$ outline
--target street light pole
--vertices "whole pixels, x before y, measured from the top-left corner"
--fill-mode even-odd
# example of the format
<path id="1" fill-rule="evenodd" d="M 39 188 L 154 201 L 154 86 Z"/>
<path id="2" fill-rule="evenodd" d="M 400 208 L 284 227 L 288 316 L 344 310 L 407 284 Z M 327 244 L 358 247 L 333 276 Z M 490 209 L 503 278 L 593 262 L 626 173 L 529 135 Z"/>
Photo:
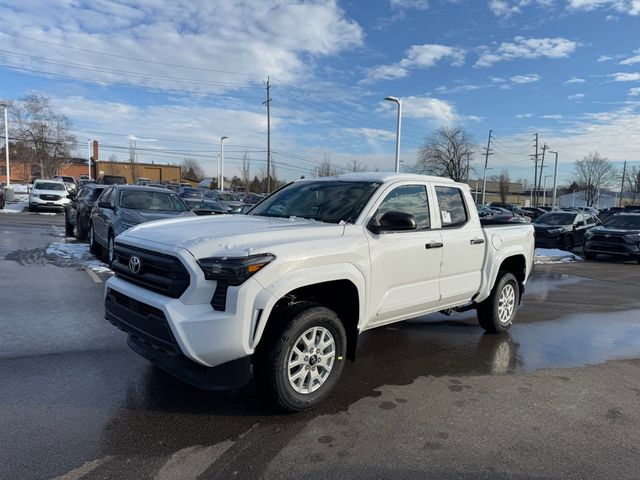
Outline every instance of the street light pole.
<path id="1" fill-rule="evenodd" d="M 224 190 L 224 151 L 223 144 L 224 140 L 230 138 L 226 136 L 222 136 L 220 142 L 220 158 L 219 185 L 218 185 L 221 192 L 225 191 Z"/>
<path id="2" fill-rule="evenodd" d="M 396 103 L 397 105 L 397 119 L 396 142 L 395 165 L 395 172 L 399 174 L 400 168 L 400 149 L 401 127 L 402 105 L 402 101 L 400 98 L 388 96 L 384 100 Z"/>
<path id="3" fill-rule="evenodd" d="M 0 104 L 4 107 L 5 138 L 5 146 L 6 168 L 6 181 L 7 187 L 10 187 L 10 174 L 9 151 L 9 146 L 8 123 L 8 104 L 4 102 Z"/>
<path id="4" fill-rule="evenodd" d="M 549 151 L 550 153 L 554 153 L 555 155 L 555 159 L 554 170 L 553 179 L 554 177 L 553 184 L 552 205 L 552 210 L 556 208 L 557 186 L 558 163 L 558 152 L 556 151 Z"/>
<path id="5" fill-rule="evenodd" d="M 547 204 L 546 203 L 546 184 L 547 178 L 550 178 L 554 176 L 552 175 L 546 175 L 544 176 L 543 187 L 543 205 Z"/>

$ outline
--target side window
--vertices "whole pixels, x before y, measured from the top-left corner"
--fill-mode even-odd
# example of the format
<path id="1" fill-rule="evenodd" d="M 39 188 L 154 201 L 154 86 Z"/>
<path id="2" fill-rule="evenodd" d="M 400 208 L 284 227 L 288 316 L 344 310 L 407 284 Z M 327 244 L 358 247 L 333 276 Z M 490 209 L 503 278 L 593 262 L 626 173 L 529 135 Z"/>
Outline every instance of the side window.
<path id="1" fill-rule="evenodd" d="M 111 198 L 110 199 L 113 189 L 111 188 L 107 189 L 106 189 L 99 198 L 98 201 L 101 202 L 110 202 Z"/>
<path id="2" fill-rule="evenodd" d="M 380 205 L 373 218 L 377 220 L 389 211 L 397 211 L 411 214 L 414 217 L 418 230 L 430 228 L 430 221 L 427 192 L 426 187 L 422 185 L 408 185 L 398 187 L 390 192 Z"/>
<path id="3" fill-rule="evenodd" d="M 577 214 L 575 218 L 574 223 L 576 225 L 582 222 L 584 222 L 584 216 L 581 214 Z"/>
<path id="4" fill-rule="evenodd" d="M 439 207 L 442 226 L 444 228 L 458 227 L 465 224 L 468 220 L 468 214 L 465 205 L 462 192 L 459 188 L 451 187 L 436 186 L 435 189 Z"/>
<path id="5" fill-rule="evenodd" d="M 589 225 L 594 225 L 597 223 L 595 217 L 591 215 L 586 215 L 586 224 Z"/>

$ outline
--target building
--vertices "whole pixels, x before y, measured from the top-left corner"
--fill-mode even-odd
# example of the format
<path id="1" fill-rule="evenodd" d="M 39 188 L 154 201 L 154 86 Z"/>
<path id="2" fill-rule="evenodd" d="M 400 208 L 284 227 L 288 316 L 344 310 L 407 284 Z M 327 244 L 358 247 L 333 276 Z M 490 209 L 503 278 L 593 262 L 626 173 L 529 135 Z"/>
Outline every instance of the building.
<path id="1" fill-rule="evenodd" d="M 97 179 L 104 175 L 115 175 L 124 176 L 129 184 L 135 184 L 139 178 L 144 178 L 149 179 L 155 183 L 165 182 L 176 183 L 181 183 L 181 167 L 177 165 L 146 163 L 137 163 L 106 161 L 98 160 L 93 163 L 93 178 Z"/>

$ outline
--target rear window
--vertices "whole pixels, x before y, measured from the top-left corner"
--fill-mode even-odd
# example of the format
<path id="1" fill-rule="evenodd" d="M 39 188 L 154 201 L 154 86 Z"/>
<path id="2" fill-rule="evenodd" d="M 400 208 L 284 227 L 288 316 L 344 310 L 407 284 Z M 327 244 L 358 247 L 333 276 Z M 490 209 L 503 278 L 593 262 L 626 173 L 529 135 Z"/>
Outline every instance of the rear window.
<path id="1" fill-rule="evenodd" d="M 454 187 L 449 187 L 437 186 L 435 187 L 441 218 L 442 228 L 451 228 L 458 227 L 464 224 L 469 220 L 461 190 Z"/>
<path id="2" fill-rule="evenodd" d="M 122 191 L 120 194 L 120 207 L 137 210 L 158 211 L 168 211 L 179 212 L 188 210 L 186 204 L 176 195 L 172 193 L 145 191 Z"/>
<path id="3" fill-rule="evenodd" d="M 603 226 L 610 228 L 630 229 L 640 229 L 640 215 L 616 215 L 609 217 L 604 223 L 603 221 Z"/>
<path id="4" fill-rule="evenodd" d="M 36 183 L 33 188 L 39 190 L 45 190 L 62 191 L 66 190 L 64 184 L 59 182 L 36 182 Z"/>

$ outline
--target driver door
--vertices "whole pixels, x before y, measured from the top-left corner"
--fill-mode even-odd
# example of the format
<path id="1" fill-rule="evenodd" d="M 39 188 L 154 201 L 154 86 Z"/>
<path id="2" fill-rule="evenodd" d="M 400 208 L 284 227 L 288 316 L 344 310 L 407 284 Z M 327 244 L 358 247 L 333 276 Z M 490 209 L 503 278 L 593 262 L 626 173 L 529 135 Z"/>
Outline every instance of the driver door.
<path id="1" fill-rule="evenodd" d="M 366 232 L 369 245 L 371 267 L 370 297 L 373 309 L 369 314 L 369 327 L 391 322 L 420 314 L 438 305 L 440 300 L 439 274 L 442 255 L 442 243 L 440 232 L 431 228 L 432 213 L 426 184 L 406 184 L 390 188 L 370 218 L 370 222 L 376 222 L 384 213 L 392 211 L 408 213 L 413 216 L 418 228 L 414 230 L 380 232 L 378 235 L 367 228 Z"/>

